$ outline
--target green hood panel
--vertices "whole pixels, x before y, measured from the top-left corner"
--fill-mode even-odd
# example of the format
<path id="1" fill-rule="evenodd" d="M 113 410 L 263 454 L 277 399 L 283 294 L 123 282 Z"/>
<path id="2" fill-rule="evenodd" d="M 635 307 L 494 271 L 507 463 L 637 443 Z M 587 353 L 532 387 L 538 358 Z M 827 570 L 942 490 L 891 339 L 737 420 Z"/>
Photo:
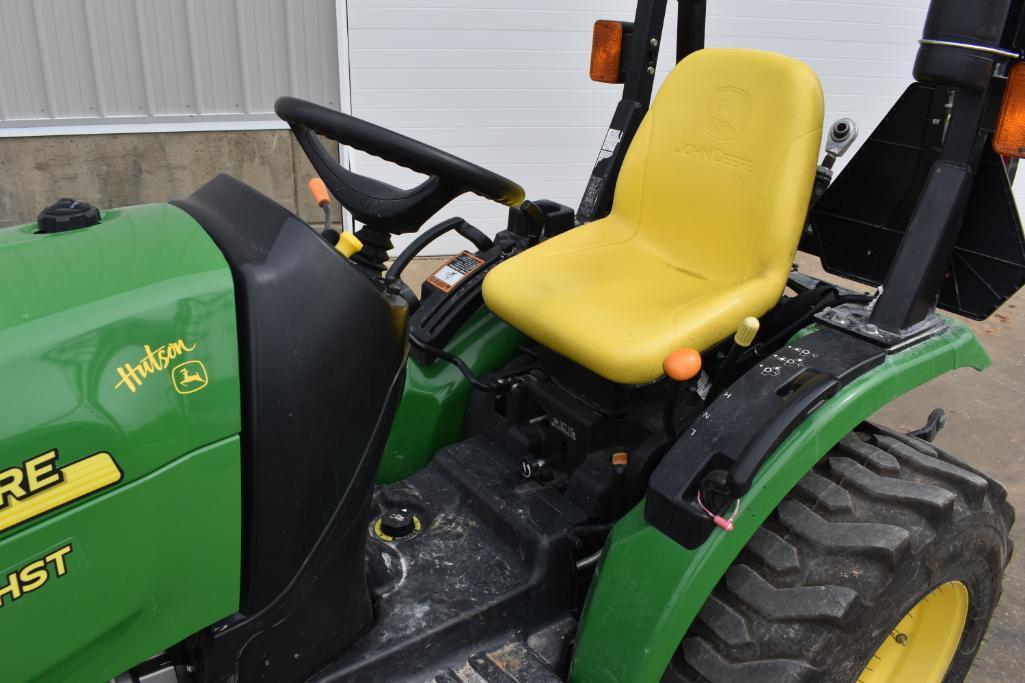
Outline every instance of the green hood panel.
<path id="1" fill-rule="evenodd" d="M 164 203 L 106 211 L 100 225 L 56 234 L 37 234 L 34 224 L 0 230 L 0 427 L 0 485 L 6 470 L 21 467 L 22 488 L 29 484 L 26 462 L 56 449 L 56 457 L 36 462 L 36 485 L 56 478 L 56 470 L 94 454 L 109 453 L 121 476 L 107 465 L 105 485 L 125 485 L 198 448 L 240 432 L 239 368 L 233 285 L 227 262 L 201 226 L 182 210 Z M 0 538 L 17 526 L 0 522 Z M 54 507 L 35 514 L 52 515 Z"/>

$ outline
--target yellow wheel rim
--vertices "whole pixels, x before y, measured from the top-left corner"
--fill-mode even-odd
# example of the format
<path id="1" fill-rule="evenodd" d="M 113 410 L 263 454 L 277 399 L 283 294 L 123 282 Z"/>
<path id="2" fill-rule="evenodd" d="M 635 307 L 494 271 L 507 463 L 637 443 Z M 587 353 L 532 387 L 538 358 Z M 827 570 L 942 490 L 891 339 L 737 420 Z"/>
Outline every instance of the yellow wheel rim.
<path id="1" fill-rule="evenodd" d="M 969 598 L 966 586 L 960 581 L 950 581 L 939 586 L 915 604 L 892 630 L 873 655 L 858 679 L 859 683 L 895 683 L 899 681 L 914 681 L 918 683 L 941 683 L 957 650 L 968 614 Z"/>

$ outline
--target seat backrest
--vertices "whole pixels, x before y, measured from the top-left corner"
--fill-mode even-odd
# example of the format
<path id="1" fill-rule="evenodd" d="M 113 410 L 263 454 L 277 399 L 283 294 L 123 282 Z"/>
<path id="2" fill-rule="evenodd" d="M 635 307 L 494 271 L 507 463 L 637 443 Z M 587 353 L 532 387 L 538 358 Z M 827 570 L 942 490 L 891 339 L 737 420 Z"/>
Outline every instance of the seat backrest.
<path id="1" fill-rule="evenodd" d="M 768 275 L 782 287 L 803 228 L 813 184 L 823 125 L 823 94 L 816 74 L 801 61 L 773 53 L 746 49 L 709 48 L 695 52 L 677 65 L 666 79 L 639 128 L 623 161 L 611 214 L 637 231 L 635 238 L 676 267 L 716 282 L 733 283 Z"/>

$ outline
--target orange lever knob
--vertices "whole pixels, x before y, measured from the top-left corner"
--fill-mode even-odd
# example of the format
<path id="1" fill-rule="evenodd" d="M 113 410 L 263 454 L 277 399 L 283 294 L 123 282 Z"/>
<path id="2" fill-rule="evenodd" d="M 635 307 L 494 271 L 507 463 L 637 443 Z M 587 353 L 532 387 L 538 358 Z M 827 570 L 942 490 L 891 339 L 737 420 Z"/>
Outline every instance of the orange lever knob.
<path id="1" fill-rule="evenodd" d="M 700 353 L 690 348 L 681 348 L 667 355 L 663 362 L 663 369 L 669 377 L 678 382 L 688 381 L 700 373 L 702 365 Z"/>
<path id="2" fill-rule="evenodd" d="M 308 183 L 308 187 L 314 199 L 319 206 L 323 206 L 330 202 L 330 196 L 327 188 L 322 179 L 318 177 L 313 177 Z"/>

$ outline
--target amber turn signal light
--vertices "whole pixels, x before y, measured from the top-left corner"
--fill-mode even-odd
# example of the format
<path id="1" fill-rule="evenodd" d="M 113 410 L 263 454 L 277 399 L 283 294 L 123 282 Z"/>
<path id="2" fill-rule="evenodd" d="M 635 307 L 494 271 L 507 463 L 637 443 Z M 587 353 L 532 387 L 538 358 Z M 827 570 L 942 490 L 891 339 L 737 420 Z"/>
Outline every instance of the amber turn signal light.
<path id="1" fill-rule="evenodd" d="M 599 20 L 594 23 L 590 67 L 590 77 L 593 81 L 616 84 L 620 82 L 620 67 L 624 30 L 622 22 L 603 20 Z"/>
<path id="2" fill-rule="evenodd" d="M 308 182 L 308 187 L 314 199 L 319 206 L 323 206 L 331 201 L 326 185 L 322 179 L 318 177 L 314 177 Z"/>
<path id="3" fill-rule="evenodd" d="M 1014 65 L 1010 68 L 1000 113 L 992 144 L 994 151 L 1002 155 L 1021 158 L 1025 158 L 1025 64 L 1020 63 Z"/>

